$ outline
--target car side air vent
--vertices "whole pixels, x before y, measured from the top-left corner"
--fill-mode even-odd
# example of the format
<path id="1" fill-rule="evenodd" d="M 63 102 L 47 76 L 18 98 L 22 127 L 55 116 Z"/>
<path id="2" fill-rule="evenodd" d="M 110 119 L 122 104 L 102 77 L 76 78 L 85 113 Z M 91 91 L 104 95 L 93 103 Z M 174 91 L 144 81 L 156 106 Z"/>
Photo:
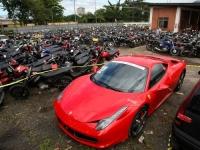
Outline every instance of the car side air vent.
<path id="1" fill-rule="evenodd" d="M 179 62 L 175 60 L 171 60 L 171 61 L 173 64 L 177 64 Z"/>

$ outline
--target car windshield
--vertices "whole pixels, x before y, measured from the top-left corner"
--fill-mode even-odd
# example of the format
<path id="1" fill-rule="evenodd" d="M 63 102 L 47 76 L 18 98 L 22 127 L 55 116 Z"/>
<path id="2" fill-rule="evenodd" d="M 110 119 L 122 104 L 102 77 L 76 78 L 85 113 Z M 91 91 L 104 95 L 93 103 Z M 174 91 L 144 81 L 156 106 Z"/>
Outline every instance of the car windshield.
<path id="1" fill-rule="evenodd" d="M 135 91 L 140 92 L 144 91 L 146 83 L 147 75 L 147 69 L 144 67 L 134 64 L 125 62 L 117 61 L 112 61 L 101 68 L 97 73 L 92 75 L 91 78 L 91 80 L 95 83 L 99 85 L 116 91 L 123 92 L 133 92 Z"/>

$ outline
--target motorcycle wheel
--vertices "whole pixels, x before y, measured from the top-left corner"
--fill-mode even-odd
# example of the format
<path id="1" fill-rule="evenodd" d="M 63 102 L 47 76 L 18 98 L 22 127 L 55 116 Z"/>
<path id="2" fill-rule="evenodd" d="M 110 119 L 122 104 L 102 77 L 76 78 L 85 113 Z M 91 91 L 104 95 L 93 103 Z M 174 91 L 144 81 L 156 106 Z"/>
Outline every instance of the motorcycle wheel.
<path id="1" fill-rule="evenodd" d="M 134 48 L 135 46 L 135 45 L 132 41 L 129 45 L 130 48 Z"/>
<path id="2" fill-rule="evenodd" d="M 184 51 L 184 50 L 180 52 L 180 56 L 184 57 L 188 57 L 189 55 L 189 53 L 185 52 Z"/>
<path id="3" fill-rule="evenodd" d="M 151 49 L 153 48 L 149 45 L 151 44 L 146 44 L 146 49 L 149 51 L 153 50 Z"/>
<path id="4" fill-rule="evenodd" d="M 9 90 L 10 93 L 12 97 L 13 97 L 17 100 L 26 99 L 28 98 L 30 94 L 29 89 L 22 84 L 19 84 L 12 86 Z"/>
<path id="5" fill-rule="evenodd" d="M 179 56 L 180 54 L 180 50 L 178 49 L 171 49 L 170 52 L 171 55 L 174 56 Z"/>
<path id="6" fill-rule="evenodd" d="M 157 53 L 157 51 L 154 45 L 151 50 L 153 53 Z"/>
<path id="7" fill-rule="evenodd" d="M 72 81 L 73 80 L 72 77 L 68 76 L 63 76 L 55 80 L 55 87 L 59 89 L 60 90 L 62 90 L 69 85 Z"/>
<path id="8" fill-rule="evenodd" d="M 114 42 L 109 42 L 107 43 L 108 47 L 114 47 L 115 46 Z"/>
<path id="9" fill-rule="evenodd" d="M 6 91 L 2 90 L 0 92 L 0 106 L 2 106 L 5 98 L 5 92 Z"/>

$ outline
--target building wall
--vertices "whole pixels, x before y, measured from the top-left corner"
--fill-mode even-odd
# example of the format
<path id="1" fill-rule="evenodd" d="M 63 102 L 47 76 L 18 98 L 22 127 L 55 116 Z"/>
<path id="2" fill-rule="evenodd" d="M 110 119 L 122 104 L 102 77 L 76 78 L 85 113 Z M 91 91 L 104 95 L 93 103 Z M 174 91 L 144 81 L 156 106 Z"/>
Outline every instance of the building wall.
<path id="1" fill-rule="evenodd" d="M 158 21 L 159 17 L 168 17 L 168 28 L 165 30 L 170 31 L 174 31 L 174 27 L 175 23 L 176 13 L 177 7 L 169 7 L 165 6 L 167 7 L 153 7 L 152 17 L 152 21 L 151 28 L 152 29 L 154 30 L 158 28 Z"/>

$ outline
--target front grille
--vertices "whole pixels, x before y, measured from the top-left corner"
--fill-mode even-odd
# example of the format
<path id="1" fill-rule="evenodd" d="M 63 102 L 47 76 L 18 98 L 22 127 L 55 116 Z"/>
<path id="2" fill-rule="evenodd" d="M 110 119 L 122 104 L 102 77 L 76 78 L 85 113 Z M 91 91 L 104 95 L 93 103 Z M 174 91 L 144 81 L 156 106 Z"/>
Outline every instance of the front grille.
<path id="1" fill-rule="evenodd" d="M 59 123 L 66 129 L 64 130 L 66 130 L 72 135 L 78 138 L 89 141 L 95 143 L 99 142 L 98 141 L 97 139 L 92 137 L 88 136 L 76 131 L 68 126 L 67 126 L 58 118 Z"/>

